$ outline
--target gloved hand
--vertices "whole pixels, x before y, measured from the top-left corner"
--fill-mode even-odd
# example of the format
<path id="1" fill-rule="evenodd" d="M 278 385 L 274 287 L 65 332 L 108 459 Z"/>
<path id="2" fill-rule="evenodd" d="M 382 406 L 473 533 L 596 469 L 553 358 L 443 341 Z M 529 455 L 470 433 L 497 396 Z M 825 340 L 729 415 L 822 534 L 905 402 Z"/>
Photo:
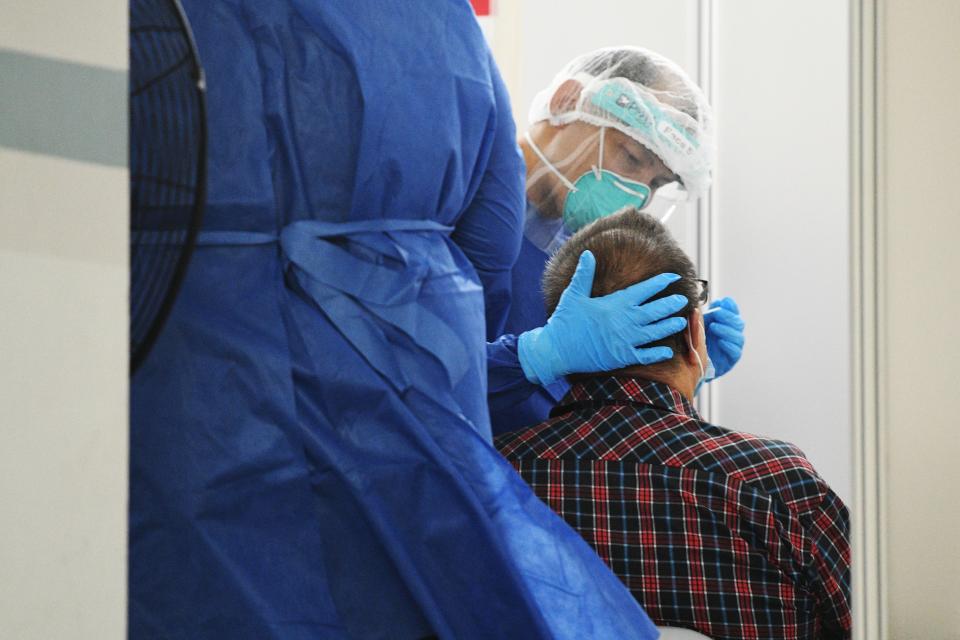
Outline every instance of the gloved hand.
<path id="1" fill-rule="evenodd" d="M 673 358 L 673 351 L 668 347 L 642 348 L 646 344 L 657 341 L 683 330 L 687 324 L 685 318 L 667 317 L 683 308 L 689 301 L 682 295 L 669 296 L 646 304 L 642 304 L 680 278 L 674 274 L 661 274 L 606 296 L 590 298 L 596 265 L 595 256 L 586 250 L 581 256 L 576 270 L 555 311 L 544 326 L 522 333 L 518 339 L 518 354 L 521 366 L 528 380 L 536 384 L 547 385 L 567 374 L 603 372 L 635 365 L 645 365 Z"/>
<path id="2" fill-rule="evenodd" d="M 745 324 L 740 315 L 738 306 L 732 298 L 727 297 L 713 302 L 709 308 L 718 310 L 704 316 L 705 330 L 708 354 L 716 370 L 716 377 L 720 377 L 732 369 L 741 357 L 745 340 L 743 331 Z"/>

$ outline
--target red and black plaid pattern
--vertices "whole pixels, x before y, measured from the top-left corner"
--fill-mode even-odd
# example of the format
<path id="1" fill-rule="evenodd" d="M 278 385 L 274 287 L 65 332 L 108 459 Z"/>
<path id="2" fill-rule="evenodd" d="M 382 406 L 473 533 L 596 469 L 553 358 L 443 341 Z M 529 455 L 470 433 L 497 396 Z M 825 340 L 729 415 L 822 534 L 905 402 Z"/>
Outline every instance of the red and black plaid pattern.
<path id="1" fill-rule="evenodd" d="M 503 434 L 494 443 L 544 501 L 578 531 L 622 580 L 657 624 L 686 627 L 720 639 L 768 639 L 847 638 L 851 635 L 848 516 L 846 507 L 818 475 L 800 450 L 790 444 L 725 429 L 703 422 L 687 400 L 667 385 L 636 378 L 602 377 L 575 384 L 548 421 L 522 431 Z"/>

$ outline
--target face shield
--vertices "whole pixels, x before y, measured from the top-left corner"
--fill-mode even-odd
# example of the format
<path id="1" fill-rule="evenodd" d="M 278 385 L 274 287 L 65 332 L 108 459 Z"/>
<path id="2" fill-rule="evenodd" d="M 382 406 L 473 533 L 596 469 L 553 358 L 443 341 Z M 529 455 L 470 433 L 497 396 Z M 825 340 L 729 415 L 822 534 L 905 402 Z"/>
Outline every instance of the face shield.
<path id="1" fill-rule="evenodd" d="M 665 221 L 686 201 L 699 197 L 709 186 L 713 149 L 712 114 L 701 91 L 674 63 L 650 51 L 628 48 L 600 50 L 572 61 L 534 101 L 530 111 L 531 131 L 542 132 L 539 122 L 554 125 L 544 142 L 538 145 L 528 131 L 527 142 L 541 161 L 528 172 L 528 196 L 542 204 L 538 211 L 562 236 L 626 206 L 634 206 Z M 557 246 L 565 239 L 557 235 L 548 243 Z"/>
<path id="2" fill-rule="evenodd" d="M 659 220 L 661 223 L 666 224 L 672 216 L 688 202 L 688 194 L 679 182 L 671 182 L 657 189 L 649 204 L 643 211 Z"/>

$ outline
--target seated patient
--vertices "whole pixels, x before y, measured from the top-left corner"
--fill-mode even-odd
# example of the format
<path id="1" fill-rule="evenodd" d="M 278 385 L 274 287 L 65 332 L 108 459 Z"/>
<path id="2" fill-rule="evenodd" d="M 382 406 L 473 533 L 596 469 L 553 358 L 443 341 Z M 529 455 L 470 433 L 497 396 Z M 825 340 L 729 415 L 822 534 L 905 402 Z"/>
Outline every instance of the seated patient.
<path id="1" fill-rule="evenodd" d="M 549 315 L 575 272 L 581 252 L 590 249 L 597 261 L 592 296 L 606 295 L 665 271 L 682 277 L 661 295 L 683 294 L 690 303 L 681 313 L 688 319 L 688 328 L 662 342 L 674 350 L 672 361 L 572 378 L 573 387 L 544 423 L 498 437 L 495 444 L 541 498 L 583 536 L 626 585 L 657 625 L 691 628 L 716 639 L 846 638 L 850 637 L 848 511 L 839 498 L 819 476 L 800 450 L 790 444 L 720 427 L 703 421 L 691 404 L 709 369 L 700 304 L 706 300 L 706 283 L 698 280 L 693 264 L 658 220 L 630 208 L 581 229 L 551 259 L 544 274 L 544 294 Z"/>

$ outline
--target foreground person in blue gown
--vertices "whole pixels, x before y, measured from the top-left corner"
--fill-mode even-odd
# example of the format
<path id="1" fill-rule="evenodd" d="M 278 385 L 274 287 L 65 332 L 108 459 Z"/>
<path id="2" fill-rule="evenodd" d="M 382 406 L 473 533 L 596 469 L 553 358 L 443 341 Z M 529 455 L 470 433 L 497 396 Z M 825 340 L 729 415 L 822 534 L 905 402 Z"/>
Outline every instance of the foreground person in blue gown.
<path id="1" fill-rule="evenodd" d="M 510 278 L 510 298 L 499 300 L 500 310 L 487 309 L 488 317 L 504 317 L 503 325 L 488 325 L 489 400 L 494 435 L 542 422 L 569 388 L 563 376 L 570 373 L 590 373 L 670 359 L 673 353 L 642 347 L 651 341 L 647 325 L 618 326 L 615 321 L 629 310 L 615 306 L 606 315 L 581 309 L 584 327 L 564 332 L 567 342 L 560 356 L 551 346 L 555 341 L 544 310 L 541 282 L 547 258 L 575 232 L 591 222 L 630 206 L 650 213 L 659 219 L 670 218 L 684 202 L 694 200 L 707 191 L 711 178 L 714 136 L 712 110 L 702 92 L 675 63 L 652 51 L 634 47 L 603 48 L 574 58 L 534 100 L 530 110 L 530 127 L 520 142 L 526 162 L 526 207 L 522 245 Z M 729 371 L 742 355 L 744 324 L 735 301 L 726 297 L 713 303 L 704 318 L 710 358 L 715 363 L 718 377 Z M 615 348 L 625 340 L 640 347 L 629 351 Z"/>
<path id="2" fill-rule="evenodd" d="M 523 168 L 505 91 L 469 7 L 463 2 L 356 0 L 350 2 L 185 0 L 209 86 L 209 195 L 206 215 L 188 277 L 163 334 L 131 385 L 129 632 L 131 638 L 290 640 L 324 638 L 653 638 L 657 633 L 629 593 L 586 544 L 539 500 L 492 447 L 486 397 L 484 283 L 490 300 L 497 298 L 496 278 L 509 273 L 519 246 L 523 212 Z"/>

